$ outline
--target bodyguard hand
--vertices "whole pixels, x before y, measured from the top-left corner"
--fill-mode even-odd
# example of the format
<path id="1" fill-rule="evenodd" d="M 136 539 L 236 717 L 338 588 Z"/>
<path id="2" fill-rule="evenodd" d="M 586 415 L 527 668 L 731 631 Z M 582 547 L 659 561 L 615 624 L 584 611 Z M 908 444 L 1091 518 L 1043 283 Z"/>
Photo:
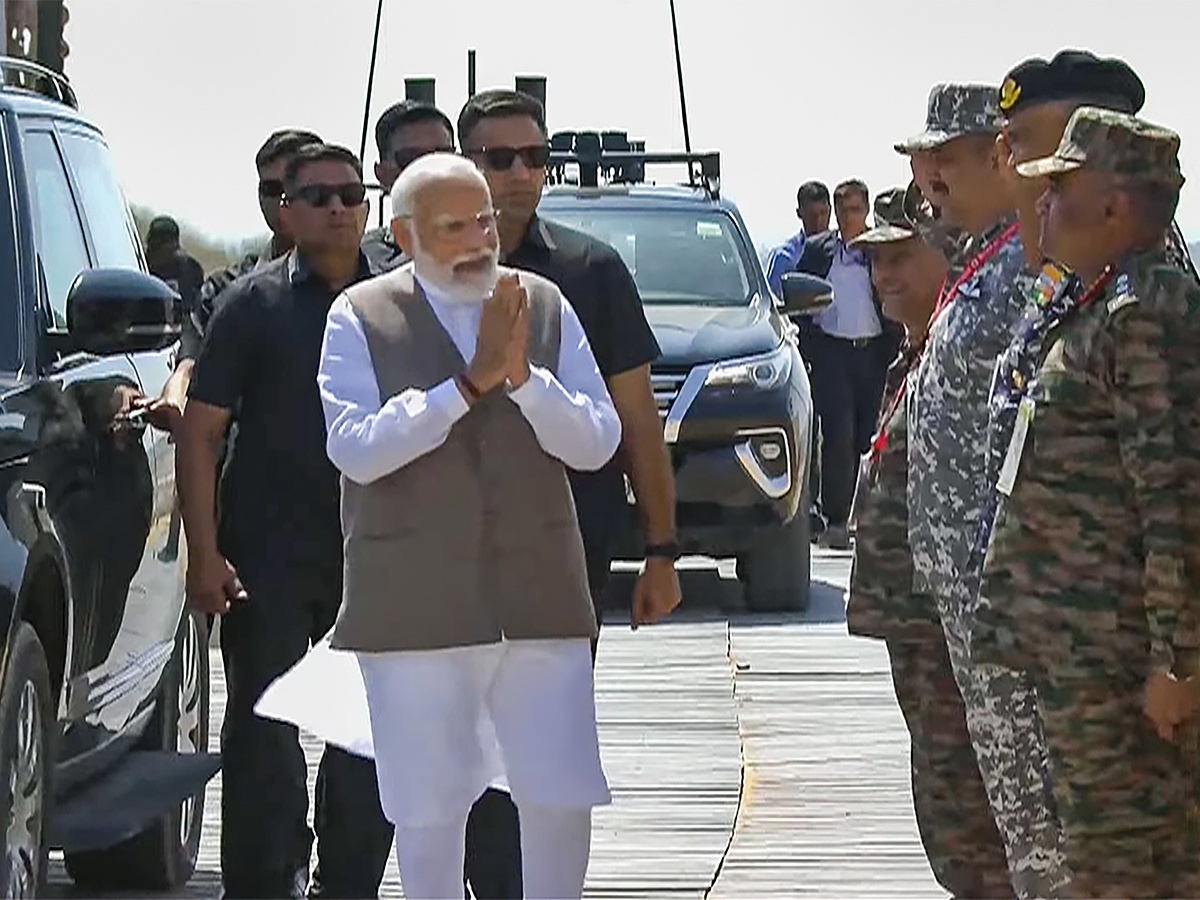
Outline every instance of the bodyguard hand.
<path id="1" fill-rule="evenodd" d="M 468 369 L 467 374 L 473 384 L 482 392 L 490 391 L 505 380 L 508 367 L 509 345 L 512 340 L 524 293 L 515 272 L 501 275 L 490 298 L 484 302 L 480 322 L 475 353 Z"/>
<path id="2" fill-rule="evenodd" d="M 234 567 L 220 553 L 209 556 L 197 556 L 192 558 L 187 568 L 186 581 L 187 594 L 192 607 L 199 612 L 210 614 L 223 614 L 229 611 L 233 603 L 248 601 L 248 594 L 241 582 Z"/>
<path id="3" fill-rule="evenodd" d="M 671 560 L 657 557 L 653 557 L 646 560 L 644 569 L 638 579 L 634 589 L 631 621 L 632 629 L 636 630 L 640 625 L 653 622 L 667 615 L 677 607 L 681 600 L 681 590 L 677 573 Z"/>
<path id="4" fill-rule="evenodd" d="M 183 417 L 183 410 L 173 402 L 163 397 L 151 398 L 143 397 L 134 402 L 134 410 L 145 409 L 145 419 L 155 428 L 166 433 L 174 433 L 182 423 Z"/>

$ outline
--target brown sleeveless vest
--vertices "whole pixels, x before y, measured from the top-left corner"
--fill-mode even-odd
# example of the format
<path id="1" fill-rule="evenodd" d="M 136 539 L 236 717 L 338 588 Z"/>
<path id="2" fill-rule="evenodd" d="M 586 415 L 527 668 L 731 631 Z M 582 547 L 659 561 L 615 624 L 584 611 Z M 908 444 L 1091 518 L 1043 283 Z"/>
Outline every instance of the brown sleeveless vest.
<path id="1" fill-rule="evenodd" d="M 434 649 L 485 644 L 507 639 L 591 638 L 597 631 L 588 588 L 583 549 L 565 466 L 542 449 L 529 423 L 502 387 L 488 394 L 454 425 L 443 445 L 367 486 L 342 478 L 342 522 L 346 550 L 343 598 L 332 641 L 333 647 L 367 652 Z M 428 390 L 468 367 L 415 281 L 411 264 L 353 286 L 346 293 L 363 326 L 382 399 L 411 389 Z M 552 282 L 529 272 L 519 274 L 529 294 L 530 361 L 555 372 L 559 358 L 561 294 Z"/>

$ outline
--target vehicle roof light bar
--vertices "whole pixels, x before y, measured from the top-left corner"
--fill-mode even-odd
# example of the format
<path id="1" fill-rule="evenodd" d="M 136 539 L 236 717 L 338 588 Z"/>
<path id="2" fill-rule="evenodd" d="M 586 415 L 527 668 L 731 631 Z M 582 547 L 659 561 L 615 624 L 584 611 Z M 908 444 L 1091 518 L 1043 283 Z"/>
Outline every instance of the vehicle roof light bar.
<path id="1" fill-rule="evenodd" d="M 62 103 L 73 109 L 78 110 L 78 103 L 75 93 L 66 76 L 30 60 L 17 57 L 0 56 L 0 71 L 3 75 L 4 86 L 29 91 Z M 10 81 L 10 74 L 19 77 L 17 82 Z M 26 75 L 33 84 L 26 83 Z"/>
<path id="2" fill-rule="evenodd" d="M 624 133 L 560 132 L 551 137 L 551 151 L 548 163 L 548 179 L 551 184 L 567 184 L 565 168 L 571 164 L 579 167 L 579 187 L 595 187 L 602 173 L 606 183 L 642 183 L 646 165 L 688 165 L 689 184 L 703 188 L 714 200 L 720 196 L 720 152 L 680 153 L 662 153 L 646 152 L 642 141 L 629 141 Z M 629 149 L 608 149 L 624 143 Z"/>

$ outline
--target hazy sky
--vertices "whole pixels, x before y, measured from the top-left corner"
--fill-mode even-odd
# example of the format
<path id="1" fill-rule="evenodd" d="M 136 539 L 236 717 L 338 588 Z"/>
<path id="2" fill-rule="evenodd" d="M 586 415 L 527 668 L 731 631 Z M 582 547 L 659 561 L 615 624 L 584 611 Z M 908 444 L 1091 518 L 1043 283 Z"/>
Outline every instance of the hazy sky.
<path id="1" fill-rule="evenodd" d="M 863 178 L 874 191 L 908 181 L 907 163 L 890 148 L 894 141 L 922 129 L 928 90 L 937 80 L 997 82 L 1019 60 L 1073 46 L 1127 59 L 1146 83 L 1148 100 L 1141 114 L 1182 134 L 1182 169 L 1200 184 L 1200 107 L 1184 74 L 1194 62 L 1196 6 L 1186 0 L 878 0 L 871 2 L 776 0 L 676 0 L 692 148 L 721 150 L 724 191 L 739 204 L 757 245 L 776 243 L 795 230 L 794 189 L 804 179 Z M 262 232 L 255 194 L 254 152 L 271 129 L 302 125 L 358 150 L 376 0 L 69 0 L 67 69 L 84 110 L 106 131 L 131 201 L 152 205 L 217 236 L 238 238 Z M 435 76 L 438 104 L 454 119 L 466 95 L 466 49 L 477 49 L 477 87 L 512 86 L 514 74 L 545 74 L 549 129 L 625 130 L 654 149 L 683 149 L 668 0 L 385 0 L 371 121 L 402 95 L 404 76 Z M 1189 238 L 1200 237 L 1200 190 L 1185 187 L 1178 218 Z M 376 159 L 368 138 L 367 170 Z"/>

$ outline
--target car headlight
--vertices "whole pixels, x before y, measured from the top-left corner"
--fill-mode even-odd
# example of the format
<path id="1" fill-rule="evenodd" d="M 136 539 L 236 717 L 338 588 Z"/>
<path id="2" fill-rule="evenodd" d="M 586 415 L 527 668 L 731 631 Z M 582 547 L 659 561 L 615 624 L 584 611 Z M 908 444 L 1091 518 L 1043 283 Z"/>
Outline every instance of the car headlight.
<path id="1" fill-rule="evenodd" d="M 765 390 L 774 388 L 787 381 L 791 373 L 792 359 L 791 346 L 786 343 L 776 350 L 765 354 L 725 361 L 714 365 L 709 372 L 705 382 L 705 388 L 719 388 L 752 387 Z"/>

